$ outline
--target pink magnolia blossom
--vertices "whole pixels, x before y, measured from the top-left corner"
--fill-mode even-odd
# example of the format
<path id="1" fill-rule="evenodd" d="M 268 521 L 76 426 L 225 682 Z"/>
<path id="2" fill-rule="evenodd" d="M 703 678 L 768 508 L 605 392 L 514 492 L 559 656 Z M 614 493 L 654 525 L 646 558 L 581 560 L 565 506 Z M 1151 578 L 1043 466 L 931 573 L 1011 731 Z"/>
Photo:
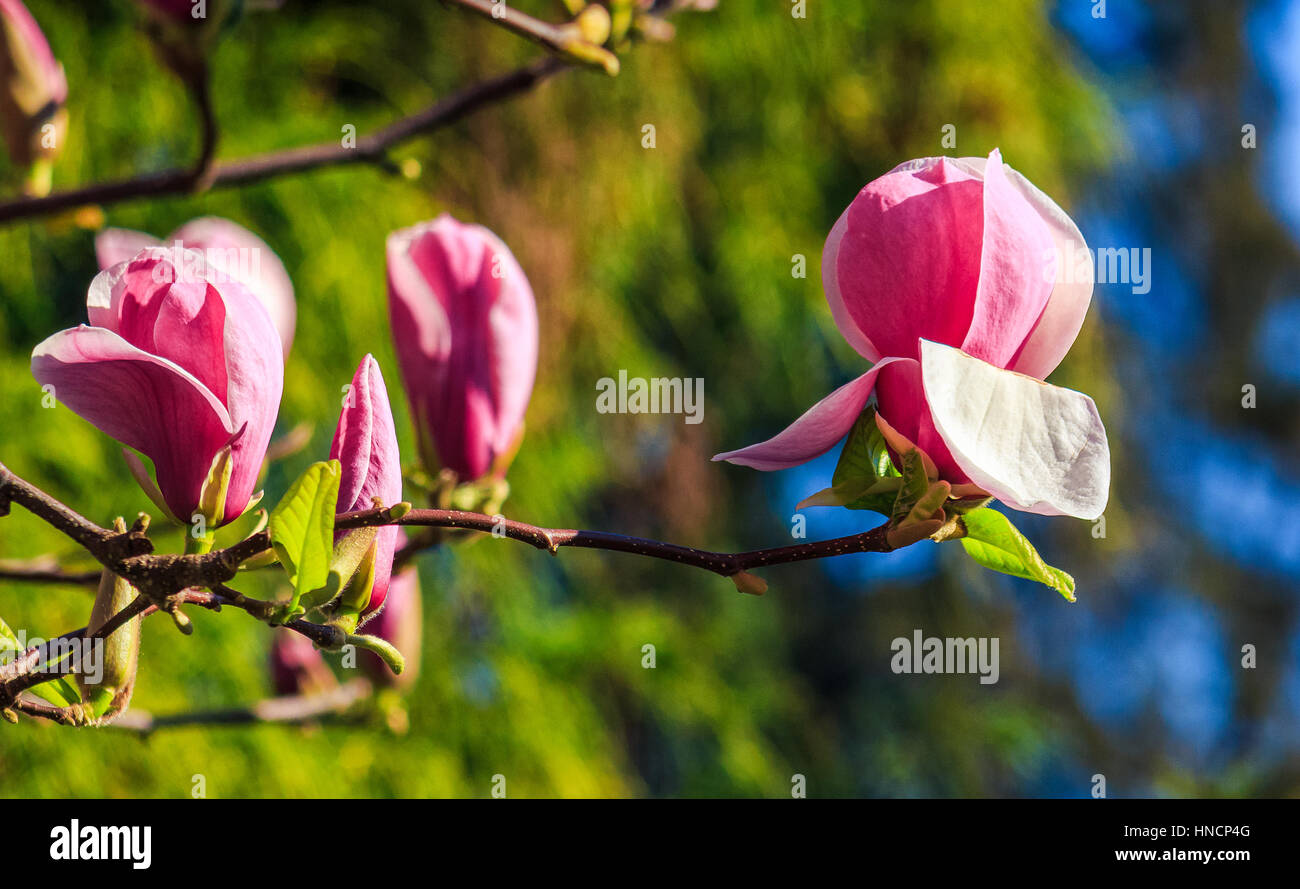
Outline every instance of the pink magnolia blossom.
<path id="1" fill-rule="evenodd" d="M 538 350 L 538 323 L 533 293 L 524 273 L 505 244 L 485 227 L 463 224 L 445 214 L 435 220 L 390 234 L 387 245 L 390 316 L 396 348 L 425 464 L 431 469 L 450 468 L 463 480 L 475 480 L 489 473 L 502 475 L 522 436 L 523 421 L 535 378 Z"/>
<path id="2" fill-rule="evenodd" d="M 51 156 L 61 147 L 66 117 L 63 106 L 67 98 L 68 88 L 62 65 L 56 60 L 41 29 L 20 0 L 0 0 L 0 120 L 11 157 L 17 165 L 26 165 L 43 156 Z M 52 148 L 42 137 L 42 127 L 48 123 L 56 127 Z"/>
<path id="3" fill-rule="evenodd" d="M 179 267 L 174 252 L 152 247 L 96 276 L 88 291 L 88 324 L 56 333 L 34 348 L 31 371 L 42 385 L 52 385 L 57 400 L 113 438 L 151 458 L 155 468 L 157 493 L 173 516 L 187 522 L 198 509 L 204 481 L 220 451 L 230 446 L 231 472 L 222 515 L 209 517 L 209 521 L 228 521 L 242 514 L 252 495 L 275 421 L 283 388 L 283 362 L 279 338 L 264 305 L 243 285 L 229 280 L 217 282 L 198 253 L 184 253 Z M 151 485 L 138 458 L 127 456 L 146 491 Z"/>
<path id="4" fill-rule="evenodd" d="M 218 217 L 203 217 L 190 220 L 162 241 L 146 233 L 128 229 L 106 228 L 95 237 L 96 257 L 101 270 L 109 268 L 134 256 L 147 247 L 200 250 L 211 267 L 247 285 L 265 306 L 281 337 L 284 357 L 288 358 L 295 331 L 296 309 L 293 285 L 283 264 L 275 253 L 261 238 L 234 222 Z"/>
<path id="5" fill-rule="evenodd" d="M 823 256 L 823 286 L 840 333 L 872 366 L 866 373 L 831 393 L 773 439 L 714 457 L 766 471 L 795 466 L 826 452 L 847 433 L 874 392 L 881 426 L 892 446 L 913 444 L 935 461 L 940 477 L 955 484 L 972 483 L 1013 508 L 1034 513 L 1095 518 L 1104 510 L 1109 490 L 1109 448 L 1094 402 L 1083 394 L 1041 382 L 1062 360 L 1077 335 L 1091 298 L 1092 276 L 1057 276 L 1058 264 L 1071 263 L 1087 247 L 1074 222 L 1050 199 L 1005 163 L 996 149 L 987 158 L 925 158 L 905 163 L 865 186 L 829 233 Z"/>
<path id="6" fill-rule="evenodd" d="M 361 362 L 352 380 L 331 447 L 330 458 L 340 460 L 342 472 L 337 504 L 338 513 L 373 508 L 373 498 L 378 497 L 386 507 L 402 501 L 402 484 L 400 455 L 388 396 L 379 365 L 371 355 L 367 355 Z M 378 528 L 375 540 L 375 566 L 373 587 L 369 601 L 363 613 L 373 612 L 383 606 L 388 588 L 398 527 L 390 525 Z"/>

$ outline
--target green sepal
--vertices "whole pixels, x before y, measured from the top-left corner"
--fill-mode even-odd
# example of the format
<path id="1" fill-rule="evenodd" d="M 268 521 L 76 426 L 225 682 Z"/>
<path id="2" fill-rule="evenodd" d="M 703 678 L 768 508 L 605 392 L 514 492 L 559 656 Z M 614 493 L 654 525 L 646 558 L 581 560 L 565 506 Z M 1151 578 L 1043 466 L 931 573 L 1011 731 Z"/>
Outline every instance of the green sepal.
<path id="1" fill-rule="evenodd" d="M 868 407 L 863 411 L 850 430 L 833 474 L 831 486 L 805 499 L 796 508 L 801 509 L 807 506 L 844 506 L 851 509 L 871 509 L 886 515 L 891 514 L 901 480 L 900 474 L 893 464 L 888 448 L 875 420 L 875 407 Z"/>
<path id="2" fill-rule="evenodd" d="M 378 530 L 375 526 L 352 530 L 347 533 L 335 544 L 327 580 L 323 586 L 304 594 L 301 601 L 304 608 L 309 609 L 324 606 L 336 599 L 349 584 L 368 555 L 373 563 L 373 546 Z M 373 567 L 371 573 L 373 585 Z"/>

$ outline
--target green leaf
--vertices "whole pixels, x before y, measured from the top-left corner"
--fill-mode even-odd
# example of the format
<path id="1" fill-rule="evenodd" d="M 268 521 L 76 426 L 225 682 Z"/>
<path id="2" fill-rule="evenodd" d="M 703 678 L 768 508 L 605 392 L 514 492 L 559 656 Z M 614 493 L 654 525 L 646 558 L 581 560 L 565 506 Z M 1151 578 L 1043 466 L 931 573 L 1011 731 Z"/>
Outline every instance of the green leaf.
<path id="1" fill-rule="evenodd" d="M 920 451 L 914 448 L 902 455 L 902 484 L 898 491 L 890 513 L 892 523 L 899 524 L 906 520 L 918 503 L 927 498 L 931 486 Z"/>
<path id="2" fill-rule="evenodd" d="M 850 430 L 832 478 L 832 486 L 810 496 L 800 503 L 797 508 L 808 506 L 844 506 L 851 509 L 870 509 L 890 515 L 899 485 L 899 473 L 894 467 L 885 442 L 875 421 L 875 407 L 868 407 L 863 411 Z"/>
<path id="3" fill-rule="evenodd" d="M 269 525 L 273 548 L 287 572 L 295 592 L 286 610 L 291 613 L 297 610 L 300 597 L 305 593 L 326 586 L 333 555 L 334 520 L 341 477 L 341 464 L 336 460 L 314 463 L 294 482 L 285 496 L 271 513 Z"/>
<path id="4" fill-rule="evenodd" d="M 0 653 L 11 651 L 17 651 L 21 648 L 21 643 L 4 620 L 0 617 Z"/>
<path id="5" fill-rule="evenodd" d="M 75 683 L 65 676 L 60 676 L 51 680 L 32 687 L 28 691 L 55 706 L 65 707 L 80 703 L 80 696 Z M 0 653 L 22 652 L 21 642 L 4 620 L 0 618 Z"/>
<path id="6" fill-rule="evenodd" d="M 80 694 L 74 682 L 66 676 L 60 676 L 51 680 L 33 687 L 27 691 L 58 707 L 69 707 L 81 702 Z"/>
<path id="7" fill-rule="evenodd" d="M 1069 574 L 1046 564 L 1030 542 L 1020 533 L 1003 513 L 985 507 L 971 511 L 961 518 L 967 533 L 960 541 L 967 554 L 980 564 L 993 570 L 1042 583 L 1061 593 L 1068 601 L 1075 601 L 1075 581 Z"/>
<path id="8" fill-rule="evenodd" d="M 326 583 L 321 587 L 312 590 L 302 596 L 302 605 L 307 609 L 327 604 L 337 597 L 352 578 L 371 548 L 377 535 L 378 527 L 367 527 L 353 530 L 344 535 L 335 545 Z"/>
<path id="9" fill-rule="evenodd" d="M 850 431 L 833 476 L 831 485 L 838 487 L 845 484 L 862 482 L 862 490 L 882 478 L 899 475 L 893 464 L 883 437 L 875 421 L 875 407 L 868 407 L 861 414 Z"/>

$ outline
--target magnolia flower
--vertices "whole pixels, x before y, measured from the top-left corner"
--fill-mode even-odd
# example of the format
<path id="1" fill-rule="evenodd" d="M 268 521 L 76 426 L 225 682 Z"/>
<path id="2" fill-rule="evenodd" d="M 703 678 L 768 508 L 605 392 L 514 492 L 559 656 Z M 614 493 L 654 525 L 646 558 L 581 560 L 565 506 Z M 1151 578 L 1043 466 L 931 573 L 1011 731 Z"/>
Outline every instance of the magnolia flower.
<path id="1" fill-rule="evenodd" d="M 450 468 L 463 480 L 475 480 L 489 473 L 502 476 L 522 437 L 524 416 L 534 383 L 538 350 L 538 324 L 533 294 L 524 273 L 505 244 L 484 227 L 462 224 L 445 213 L 436 220 L 390 234 L 387 245 L 390 314 L 396 349 L 413 416 L 423 460 L 429 469 Z"/>
<path id="2" fill-rule="evenodd" d="M 101 270 L 107 269 L 134 256 L 147 247 L 167 247 L 174 250 L 191 249 L 201 252 L 211 268 L 248 286 L 268 310 L 282 341 L 284 357 L 288 357 L 295 332 L 296 308 L 293 286 L 285 267 L 273 250 L 259 237 L 236 223 L 219 217 L 201 217 L 189 221 L 162 241 L 144 232 L 108 227 L 95 237 L 96 257 Z"/>
<path id="3" fill-rule="evenodd" d="M 283 362 L 279 338 L 265 307 L 244 285 L 215 276 L 198 253 L 184 252 L 178 266 L 174 252 L 152 247 L 96 276 L 89 288 L 87 303 L 90 324 L 59 332 L 38 345 L 32 353 L 32 373 L 42 385 L 52 386 L 56 398 L 105 433 L 153 460 L 156 487 L 139 458 L 127 451 L 128 463 L 146 491 L 172 516 L 184 521 L 199 513 L 213 524 L 239 517 L 250 500 L 277 414 L 283 386 Z M 221 485 L 204 485 L 211 471 Z"/>
<path id="4" fill-rule="evenodd" d="M 337 506 L 339 513 L 373 508 L 376 496 L 387 507 L 402 501 L 402 483 L 400 457 L 393 418 L 385 385 L 378 364 L 371 355 L 365 355 L 353 377 L 331 447 L 330 458 L 340 460 L 342 470 Z M 373 584 L 366 604 L 357 604 L 363 613 L 373 612 L 383 606 L 388 588 L 398 526 L 388 525 L 377 528 L 373 545 Z"/>
<path id="5" fill-rule="evenodd" d="M 894 451 L 915 446 L 932 459 L 941 477 L 954 485 L 973 484 L 1018 511 L 1095 518 L 1104 511 L 1109 489 L 1109 448 L 1094 402 L 1083 394 L 1041 382 L 1062 360 L 1077 335 L 1091 298 L 1092 276 L 1057 276 L 1058 267 L 1086 251 L 1086 243 L 1070 218 L 1049 198 L 1003 162 L 996 149 L 988 158 L 927 158 L 909 161 L 866 186 L 834 225 L 823 251 L 823 285 L 840 334 L 873 366 L 866 373 L 828 395 L 773 439 L 714 457 L 765 471 L 795 466 L 826 452 L 847 433 L 874 392 L 881 429 Z"/>
<path id="6" fill-rule="evenodd" d="M 68 90 L 62 65 L 56 60 L 40 28 L 20 0 L 0 0 L 0 121 L 11 158 L 16 165 L 25 167 L 39 160 L 51 160 L 62 147 L 66 123 L 65 103 Z M 48 165 L 38 182 L 33 184 L 34 191 L 48 192 Z"/>

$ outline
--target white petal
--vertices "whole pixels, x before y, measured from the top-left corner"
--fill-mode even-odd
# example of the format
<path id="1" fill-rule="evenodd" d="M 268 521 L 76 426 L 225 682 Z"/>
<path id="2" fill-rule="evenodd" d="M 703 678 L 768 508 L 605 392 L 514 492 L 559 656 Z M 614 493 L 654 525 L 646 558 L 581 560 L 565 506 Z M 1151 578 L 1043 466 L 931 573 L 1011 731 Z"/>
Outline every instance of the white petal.
<path id="1" fill-rule="evenodd" d="M 1094 519 L 1103 513 L 1109 493 L 1110 459 L 1106 434 L 1093 400 L 1086 395 L 993 366 L 945 345 L 923 340 L 921 344 L 922 377 L 926 396 L 936 426 L 959 466 L 981 487 L 1010 507 L 1027 512 Z"/>

